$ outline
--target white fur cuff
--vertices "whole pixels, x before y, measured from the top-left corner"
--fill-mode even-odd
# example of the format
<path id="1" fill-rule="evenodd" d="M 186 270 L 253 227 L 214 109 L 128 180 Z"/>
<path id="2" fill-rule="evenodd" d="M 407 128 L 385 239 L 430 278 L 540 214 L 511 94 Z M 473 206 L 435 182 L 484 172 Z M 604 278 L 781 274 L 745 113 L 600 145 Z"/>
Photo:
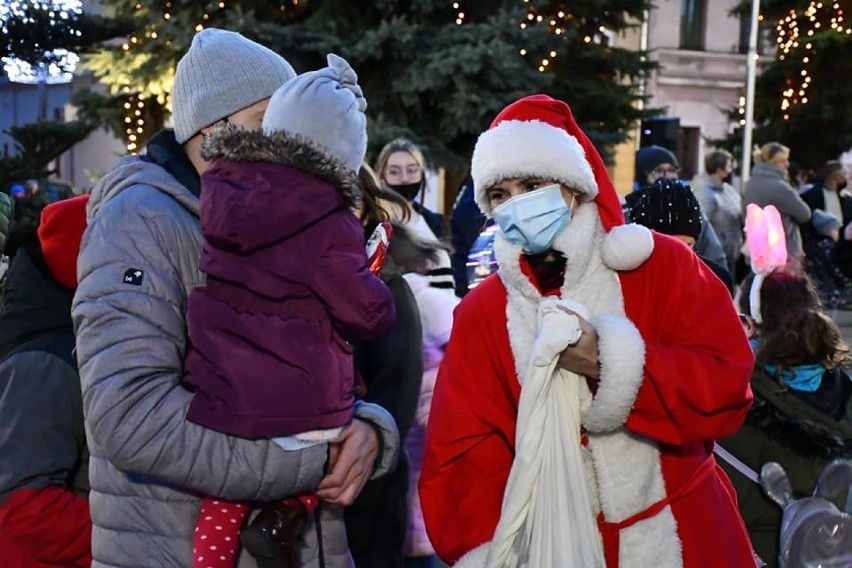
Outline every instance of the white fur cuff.
<path id="1" fill-rule="evenodd" d="M 600 316 L 594 322 L 598 335 L 600 373 L 598 389 L 584 418 L 583 425 L 591 432 L 605 432 L 615 430 L 624 424 L 634 403 L 644 376 L 645 347 L 644 342 L 638 330 L 632 322 L 623 316 L 609 314 Z"/>

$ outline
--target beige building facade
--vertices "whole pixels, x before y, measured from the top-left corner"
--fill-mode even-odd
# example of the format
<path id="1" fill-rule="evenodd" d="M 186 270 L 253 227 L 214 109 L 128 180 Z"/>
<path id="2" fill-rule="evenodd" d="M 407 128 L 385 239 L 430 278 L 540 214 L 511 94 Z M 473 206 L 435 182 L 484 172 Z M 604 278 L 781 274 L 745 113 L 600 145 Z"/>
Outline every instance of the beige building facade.
<path id="1" fill-rule="evenodd" d="M 615 39 L 616 45 L 637 50 L 644 44 L 660 67 L 643 85 L 649 107 L 663 109 L 663 116 L 678 118 L 680 123 L 677 139 L 673 144 L 680 161 L 683 178 L 689 179 L 703 172 L 703 156 L 712 146 L 707 140 L 722 138 L 738 125 L 729 119 L 724 111 L 744 104 L 749 14 L 743 18 L 730 14 L 738 0 L 658 0 L 649 12 L 647 23 Z M 633 185 L 635 153 L 639 146 L 639 126 L 633 140 L 618 147 L 613 174 L 620 193 L 628 193 Z"/>

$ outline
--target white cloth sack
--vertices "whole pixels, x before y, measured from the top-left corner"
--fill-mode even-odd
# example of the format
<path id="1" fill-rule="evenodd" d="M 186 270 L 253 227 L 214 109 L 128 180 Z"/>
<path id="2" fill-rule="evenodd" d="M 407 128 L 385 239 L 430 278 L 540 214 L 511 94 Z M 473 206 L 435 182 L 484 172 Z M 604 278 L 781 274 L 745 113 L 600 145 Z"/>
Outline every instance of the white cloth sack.
<path id="1" fill-rule="evenodd" d="M 538 332 L 527 369 L 523 374 L 516 429 L 515 456 L 504 494 L 501 517 L 490 545 L 485 566 L 492 568 L 596 568 L 605 566 L 603 549 L 586 478 L 580 439 L 581 399 L 587 388 L 583 377 L 557 367 L 558 358 L 567 345 L 574 343 L 581 335 L 578 318 L 556 307 L 559 303 L 589 320 L 588 310 L 578 303 L 545 297 L 539 305 Z"/>

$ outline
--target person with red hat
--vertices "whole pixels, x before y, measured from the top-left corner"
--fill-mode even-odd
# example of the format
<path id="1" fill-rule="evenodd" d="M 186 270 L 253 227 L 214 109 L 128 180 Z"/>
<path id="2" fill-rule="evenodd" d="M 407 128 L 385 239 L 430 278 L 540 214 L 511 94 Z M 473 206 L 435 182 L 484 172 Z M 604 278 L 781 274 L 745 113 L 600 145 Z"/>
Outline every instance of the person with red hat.
<path id="1" fill-rule="evenodd" d="M 88 500 L 88 455 L 85 437 L 81 390 L 74 350 L 75 342 L 71 317 L 71 303 L 77 285 L 76 262 L 82 235 L 86 227 L 86 206 L 89 196 L 79 196 L 49 205 L 43 209 L 37 233 L 39 246 L 34 252 L 21 248 L 11 264 L 4 290 L 3 309 L 0 319 L 0 461 L 0 557 L 3 565 L 15 568 L 86 567 L 91 565 L 91 525 Z"/>
<path id="2" fill-rule="evenodd" d="M 714 441 L 738 430 L 753 399 L 748 382 L 754 359 L 727 289 L 682 242 L 637 225 L 625 225 L 619 200 L 601 157 L 576 122 L 567 104 L 544 95 L 532 95 L 508 105 L 478 139 L 471 163 L 477 203 L 501 227 L 494 246 L 499 270 L 472 290 L 457 308 L 453 328 L 434 393 L 419 491 L 429 537 L 442 560 L 460 567 L 639 567 L 754 566 L 754 557 L 729 481 L 713 459 Z"/>

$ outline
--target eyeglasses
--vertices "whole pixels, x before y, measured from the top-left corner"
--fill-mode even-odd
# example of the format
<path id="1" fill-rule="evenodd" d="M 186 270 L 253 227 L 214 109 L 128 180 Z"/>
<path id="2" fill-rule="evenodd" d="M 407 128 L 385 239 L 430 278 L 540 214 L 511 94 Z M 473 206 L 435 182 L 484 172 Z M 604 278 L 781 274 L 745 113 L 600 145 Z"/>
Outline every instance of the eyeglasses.
<path id="1" fill-rule="evenodd" d="M 661 167 L 657 167 L 650 171 L 650 174 L 656 178 L 666 177 L 667 178 L 678 178 L 680 173 L 680 168 Z"/>

